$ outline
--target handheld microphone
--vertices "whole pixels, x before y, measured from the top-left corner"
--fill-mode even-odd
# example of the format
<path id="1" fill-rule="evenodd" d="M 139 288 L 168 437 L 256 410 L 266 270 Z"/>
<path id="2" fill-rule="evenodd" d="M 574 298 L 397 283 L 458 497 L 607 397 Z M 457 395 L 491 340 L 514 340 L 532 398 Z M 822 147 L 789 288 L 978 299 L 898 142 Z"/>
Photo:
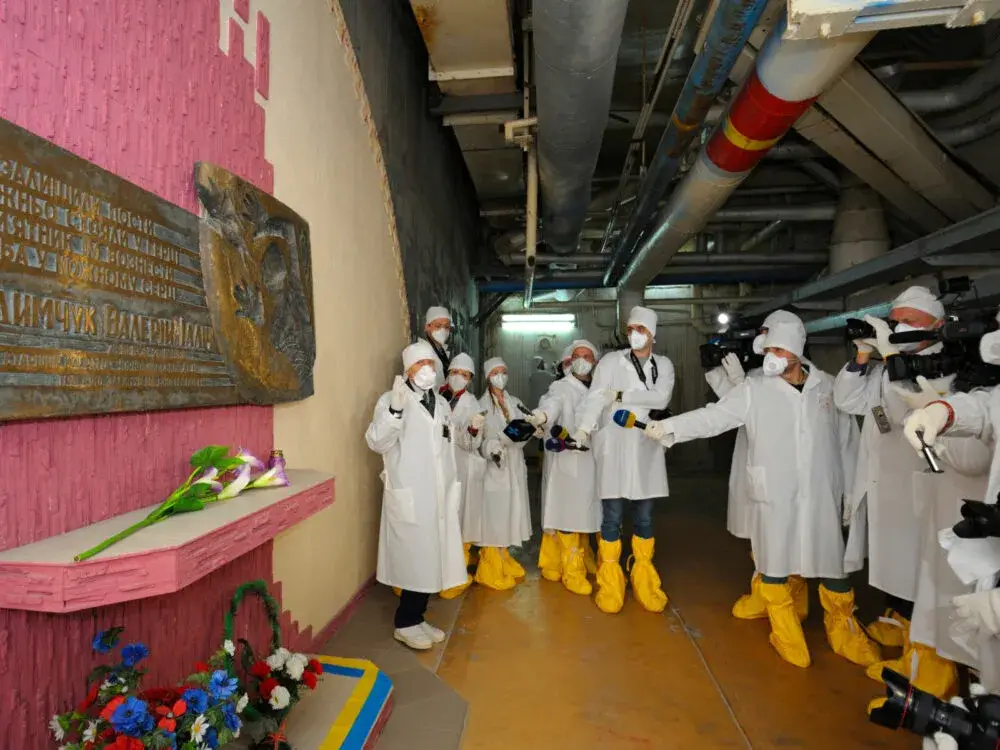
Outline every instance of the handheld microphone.
<path id="1" fill-rule="evenodd" d="M 627 429 L 637 428 L 643 430 L 647 427 L 646 423 L 638 420 L 633 412 L 619 408 L 613 415 L 613 421 L 620 426 Z"/>
<path id="2" fill-rule="evenodd" d="M 545 449 L 554 452 L 560 452 L 565 449 L 586 452 L 590 450 L 588 446 L 582 446 L 576 441 L 571 438 L 568 429 L 555 423 L 549 431 L 551 438 L 545 442 Z M 557 445 L 561 445 L 561 447 L 554 447 Z"/>
<path id="3" fill-rule="evenodd" d="M 569 432 L 562 425 L 554 424 L 549 432 L 550 436 L 555 439 L 564 440 L 569 436 Z"/>

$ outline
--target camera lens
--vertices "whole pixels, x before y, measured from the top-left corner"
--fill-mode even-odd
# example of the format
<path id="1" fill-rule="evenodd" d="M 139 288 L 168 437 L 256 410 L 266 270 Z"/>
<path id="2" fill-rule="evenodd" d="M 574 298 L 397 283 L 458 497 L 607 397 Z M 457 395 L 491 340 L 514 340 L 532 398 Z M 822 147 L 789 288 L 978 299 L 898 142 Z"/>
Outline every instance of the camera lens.
<path id="1" fill-rule="evenodd" d="M 957 739 L 970 737 L 976 729 L 972 716 L 962 708 L 942 701 L 931 695 L 915 688 L 901 675 L 887 668 L 881 673 L 886 687 L 886 699 L 884 703 L 870 712 L 870 720 L 874 723 L 894 729 L 905 729 L 921 736 L 930 736 L 937 732 L 943 732 Z"/>
<path id="2" fill-rule="evenodd" d="M 875 338 L 876 334 L 872 326 L 863 320 L 850 318 L 846 320 L 845 339 L 851 340 L 871 338 Z"/>

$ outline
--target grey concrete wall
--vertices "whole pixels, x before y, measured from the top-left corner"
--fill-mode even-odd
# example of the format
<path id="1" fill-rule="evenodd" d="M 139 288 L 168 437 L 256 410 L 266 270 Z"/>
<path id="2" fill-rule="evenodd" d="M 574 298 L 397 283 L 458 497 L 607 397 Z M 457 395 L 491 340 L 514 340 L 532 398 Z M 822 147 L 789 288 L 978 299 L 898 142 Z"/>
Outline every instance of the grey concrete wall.
<path id="1" fill-rule="evenodd" d="M 456 326 L 453 351 L 464 350 L 477 357 L 477 337 L 470 324 L 476 309 L 476 296 L 469 272 L 469 258 L 478 245 L 478 206 L 475 192 L 453 133 L 428 114 L 428 56 L 409 4 L 403 0 L 340 0 L 366 89 L 385 160 L 397 222 L 413 335 L 422 335 L 425 309 L 432 305 L 444 305 L 452 311 Z"/>

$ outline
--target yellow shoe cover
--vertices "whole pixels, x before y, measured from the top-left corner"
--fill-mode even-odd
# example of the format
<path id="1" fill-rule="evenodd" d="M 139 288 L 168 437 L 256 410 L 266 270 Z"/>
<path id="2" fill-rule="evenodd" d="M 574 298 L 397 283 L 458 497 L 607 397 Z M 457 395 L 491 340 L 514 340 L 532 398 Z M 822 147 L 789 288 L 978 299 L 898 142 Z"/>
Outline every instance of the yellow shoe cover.
<path id="1" fill-rule="evenodd" d="M 597 575 L 597 594 L 595 598 L 595 603 L 602 612 L 611 614 L 620 612 L 623 606 L 626 582 L 620 563 L 621 551 L 621 540 L 610 542 L 600 539 L 598 552 L 599 560 Z"/>
<path id="2" fill-rule="evenodd" d="M 562 582 L 566 589 L 573 593 L 588 596 L 592 593 L 592 586 L 587 579 L 583 550 L 580 545 L 580 534 L 559 532 L 558 537 L 561 544 L 562 554 Z"/>
<path id="3" fill-rule="evenodd" d="M 770 642 L 780 657 L 791 664 L 803 668 L 810 666 L 811 660 L 799 618 L 796 612 L 790 584 L 770 584 L 762 581 L 760 585 L 761 594 L 765 601 L 772 631 L 769 638 Z"/>
<path id="4" fill-rule="evenodd" d="M 482 547 L 480 551 L 480 558 L 474 579 L 476 583 L 495 590 L 508 590 L 514 588 L 516 584 L 515 579 L 504 571 L 504 566 L 500 549 L 493 547 Z"/>
<path id="5" fill-rule="evenodd" d="M 634 596 L 645 609 L 651 612 L 660 613 L 664 611 L 668 602 L 668 598 L 662 589 L 660 578 L 652 561 L 654 553 L 655 543 L 654 538 L 643 538 L 632 536 L 632 553 L 633 562 L 630 573 L 632 588 Z"/>
<path id="6" fill-rule="evenodd" d="M 526 571 L 511 555 L 508 548 L 505 547 L 500 549 L 500 553 L 504 572 L 515 579 L 523 579 L 526 575 Z"/>
<path id="7" fill-rule="evenodd" d="M 955 664 L 939 656 L 935 650 L 923 644 L 913 643 L 909 654 L 910 660 L 910 681 L 915 688 L 931 694 L 945 702 L 957 694 L 958 682 L 957 668 Z"/>
<path id="8" fill-rule="evenodd" d="M 393 587 L 393 591 L 394 595 L 398 597 L 401 596 L 401 589 L 398 587 Z"/>
<path id="9" fill-rule="evenodd" d="M 855 600 L 853 591 L 845 593 L 834 592 L 821 584 L 819 588 L 820 600 L 824 610 L 824 624 L 829 644 L 835 653 L 856 664 L 867 667 L 879 661 L 881 656 L 878 646 L 868 638 L 863 629 L 854 616 Z"/>
<path id="10" fill-rule="evenodd" d="M 755 574 L 751 581 L 751 588 L 750 593 L 742 595 L 733 606 L 732 611 L 732 615 L 739 619 L 751 620 L 767 618 L 767 612 L 766 603 L 760 593 L 760 587 L 761 579 L 760 574 Z"/>
<path id="11" fill-rule="evenodd" d="M 581 534 L 581 546 L 583 546 L 585 567 L 588 575 L 596 575 L 597 569 L 597 563 L 593 548 L 591 544 L 590 534 Z"/>
<path id="12" fill-rule="evenodd" d="M 884 615 L 869 625 L 867 631 L 870 637 L 882 646 L 907 648 L 907 637 L 909 629 L 909 621 L 891 609 L 887 609 Z"/>
<path id="13" fill-rule="evenodd" d="M 556 582 L 562 579 L 562 553 L 559 540 L 555 532 L 543 532 L 540 545 L 538 564 L 542 577 L 546 580 Z"/>
<path id="14" fill-rule="evenodd" d="M 906 651 L 904 655 L 896 659 L 892 659 L 879 661 L 867 667 L 866 674 L 869 678 L 879 683 L 883 683 L 882 672 L 884 668 L 888 668 L 893 671 L 905 676 L 909 674 L 909 661 Z"/>
<path id="15" fill-rule="evenodd" d="M 795 608 L 800 620 L 803 621 L 807 619 L 809 611 L 809 595 L 807 581 L 801 577 L 793 574 L 789 579 Z"/>
<path id="16" fill-rule="evenodd" d="M 444 590 L 439 593 L 440 598 L 448 600 L 456 598 L 462 594 L 473 582 L 473 576 L 468 575 L 467 580 L 464 584 Z"/>

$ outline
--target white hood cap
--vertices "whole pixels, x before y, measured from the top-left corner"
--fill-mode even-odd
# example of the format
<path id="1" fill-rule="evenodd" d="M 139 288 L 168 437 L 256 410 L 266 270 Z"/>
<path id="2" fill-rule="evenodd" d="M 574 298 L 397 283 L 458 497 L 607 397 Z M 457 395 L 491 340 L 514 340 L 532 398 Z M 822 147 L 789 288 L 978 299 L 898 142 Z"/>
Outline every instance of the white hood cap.
<path id="1" fill-rule="evenodd" d="M 806 338 L 806 331 L 803 323 L 797 316 L 791 315 L 795 319 L 777 322 L 769 325 L 768 332 L 765 336 L 764 343 L 764 348 L 778 347 L 794 354 L 799 358 L 803 355 Z"/>
<path id="2" fill-rule="evenodd" d="M 923 286 L 912 286 L 900 294 L 892 303 L 892 309 L 903 308 L 915 309 L 931 315 L 937 320 L 941 320 L 945 314 L 944 306 L 928 288 Z"/>
<path id="3" fill-rule="evenodd" d="M 436 320 L 443 319 L 447 319 L 451 324 L 452 320 L 450 313 L 447 308 L 439 306 L 432 306 L 427 311 L 425 317 L 425 325 L 428 325 Z"/>
<path id="4" fill-rule="evenodd" d="M 650 309 L 640 306 L 635 306 L 630 312 L 627 325 L 642 325 L 650 332 L 655 340 L 658 319 L 656 312 Z"/>
<path id="5" fill-rule="evenodd" d="M 599 352 L 591 342 L 582 339 L 580 340 L 574 340 L 567 349 L 567 351 L 571 357 L 573 351 L 578 348 L 586 348 L 590 350 L 594 357 L 595 361 L 600 358 Z"/>
<path id="6" fill-rule="evenodd" d="M 419 341 L 408 346 L 403 350 L 402 355 L 404 373 L 408 371 L 412 365 L 421 360 L 435 360 L 437 356 L 431 345 L 424 341 Z"/>
<path id="7" fill-rule="evenodd" d="M 456 355 L 450 360 L 449 366 L 449 370 L 458 370 L 467 371 L 474 374 L 475 372 L 475 367 L 474 362 L 470 355 L 464 352 Z"/>
<path id="8" fill-rule="evenodd" d="M 782 323 L 797 323 L 801 324 L 801 319 L 793 313 L 785 310 L 776 310 L 769 314 L 764 320 L 760 327 L 768 329 L 777 324 Z"/>
<path id="9" fill-rule="evenodd" d="M 487 360 L 484 365 L 484 374 L 487 378 L 491 374 L 492 370 L 500 366 L 507 367 L 506 363 L 501 357 L 494 357 Z"/>
<path id="10" fill-rule="evenodd" d="M 563 349 L 560 361 L 561 363 L 571 359 L 572 357 L 572 353 L 575 347 L 575 341 Z"/>

